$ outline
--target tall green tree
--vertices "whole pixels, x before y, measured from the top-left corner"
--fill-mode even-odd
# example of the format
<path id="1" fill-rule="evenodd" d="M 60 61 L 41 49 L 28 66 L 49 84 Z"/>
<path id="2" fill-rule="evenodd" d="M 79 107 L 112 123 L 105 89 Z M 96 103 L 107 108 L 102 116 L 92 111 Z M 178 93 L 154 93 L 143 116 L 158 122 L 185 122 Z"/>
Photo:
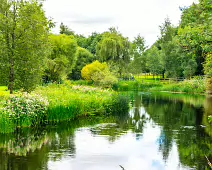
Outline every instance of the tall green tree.
<path id="1" fill-rule="evenodd" d="M 190 53 L 191 56 L 194 56 L 198 66 L 197 65 L 197 70 L 196 74 L 200 74 L 203 75 L 204 73 L 204 65 L 203 65 L 206 60 L 207 54 L 211 52 L 212 50 L 212 33 L 211 35 L 212 29 L 212 5 L 211 0 L 199 0 L 199 2 L 200 3 L 191 5 L 190 7 L 184 10 L 183 11 L 180 27 L 178 32 L 178 36 L 180 44 L 184 50 L 185 52 Z"/>
<path id="2" fill-rule="evenodd" d="M 46 62 L 47 64 L 46 63 L 45 75 L 44 75 L 46 83 L 47 82 L 51 81 L 55 82 L 59 82 L 62 80 L 66 79 L 66 78 L 71 76 L 72 70 L 74 67 L 76 63 L 77 59 L 76 53 L 77 51 L 77 43 L 74 37 L 72 36 L 68 36 L 64 34 L 60 34 L 62 35 L 50 35 L 49 38 L 51 50 L 50 54 Z"/>
<path id="3" fill-rule="evenodd" d="M 154 78 L 154 75 L 157 75 L 162 73 L 163 67 L 161 60 L 162 56 L 160 49 L 159 51 L 158 48 L 155 46 L 153 46 L 153 47 L 146 51 L 146 55 L 147 61 L 146 60 L 147 67 L 149 70 L 153 75 Z"/>
<path id="4" fill-rule="evenodd" d="M 118 72 L 120 75 L 121 76 L 124 70 L 129 63 L 130 61 L 130 43 L 128 39 L 129 38 L 126 38 L 114 28 L 110 28 L 109 31 L 104 33 L 102 39 L 98 44 L 97 47 L 97 55 L 100 61 L 105 62 L 103 61 L 110 62 L 118 67 Z"/>
<path id="5" fill-rule="evenodd" d="M 47 52 L 48 46 L 48 39 L 49 23 L 45 15 L 44 11 L 42 7 L 42 3 L 35 0 L 22 1 L 16 0 L 1 0 L 0 5 L 0 66 L 0 78 L 1 84 L 8 85 L 11 94 L 16 89 L 22 88 L 27 91 L 32 90 L 35 86 L 41 82 L 43 67 L 44 60 Z"/>
<path id="6" fill-rule="evenodd" d="M 146 67 L 146 57 L 147 56 L 143 55 L 145 50 L 146 50 L 147 47 L 145 46 L 145 42 L 144 38 L 139 35 L 138 35 L 133 41 L 131 45 L 130 54 L 131 60 L 132 60 L 129 67 L 131 73 L 139 73 L 146 72 L 147 68 Z"/>
<path id="7" fill-rule="evenodd" d="M 69 27 L 63 24 L 63 21 L 60 25 L 60 34 L 71 35 L 75 35 L 75 32 L 69 28 Z"/>
<path id="8" fill-rule="evenodd" d="M 178 44 L 178 40 L 176 37 L 178 28 L 173 27 L 169 18 L 166 18 L 164 23 L 160 26 L 160 30 L 161 34 L 159 39 L 155 44 L 161 52 L 163 54 L 161 60 L 164 69 L 162 72 L 164 75 L 165 73 L 167 77 L 178 77 L 182 76 L 182 72 L 181 67 L 182 62 L 181 58 L 182 56 L 182 52 L 179 45 Z"/>
<path id="9" fill-rule="evenodd" d="M 73 69 L 71 76 L 72 79 L 77 80 L 81 79 L 82 78 L 81 73 L 81 69 L 82 71 L 83 67 L 93 62 L 94 61 L 94 57 L 92 53 L 91 53 L 87 50 L 83 48 L 79 47 L 78 46 L 76 54 L 77 60 L 77 61 Z"/>

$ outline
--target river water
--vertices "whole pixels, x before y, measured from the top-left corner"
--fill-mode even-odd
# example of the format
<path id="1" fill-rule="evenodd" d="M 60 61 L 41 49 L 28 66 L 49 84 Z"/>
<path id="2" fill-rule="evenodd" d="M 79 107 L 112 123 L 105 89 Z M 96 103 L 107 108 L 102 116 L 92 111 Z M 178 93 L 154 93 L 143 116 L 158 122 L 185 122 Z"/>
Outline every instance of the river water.
<path id="1" fill-rule="evenodd" d="M 0 170 L 120 170 L 124 169 L 127 170 L 201 170 L 210 169 L 207 163 L 206 156 L 211 162 L 212 158 L 212 129 L 207 120 L 207 116 L 212 114 L 212 99 L 201 96 L 190 96 L 179 94 L 171 94 L 131 93 L 129 95 L 131 99 L 131 105 L 129 113 L 120 113 L 106 117 L 95 117 L 83 119 L 61 124 L 56 126 L 48 126 L 44 128 L 36 129 L 28 129 L 18 130 L 15 134 L 0 135 Z"/>

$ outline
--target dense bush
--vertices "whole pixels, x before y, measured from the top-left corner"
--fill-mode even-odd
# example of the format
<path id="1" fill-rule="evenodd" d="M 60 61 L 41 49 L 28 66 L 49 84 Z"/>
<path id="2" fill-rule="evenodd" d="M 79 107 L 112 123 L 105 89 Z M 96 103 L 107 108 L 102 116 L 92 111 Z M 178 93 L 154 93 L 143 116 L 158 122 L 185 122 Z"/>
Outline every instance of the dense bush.
<path id="1" fill-rule="evenodd" d="M 14 96 L 10 97 L 4 105 L 3 114 L 8 115 L 9 115 L 10 119 L 14 120 L 16 126 L 26 127 L 30 127 L 28 126 L 39 124 L 40 122 L 45 120 L 48 106 L 49 105 L 47 100 L 42 97 L 38 95 L 32 95 L 25 93 L 19 96 Z"/>
<path id="2" fill-rule="evenodd" d="M 105 87 L 112 87 L 112 85 L 118 82 L 118 79 L 111 73 L 107 64 L 105 63 L 101 63 L 98 61 L 96 61 L 90 64 L 85 66 L 82 70 L 82 77 L 86 80 L 95 82 L 94 83 L 94 84 Z"/>

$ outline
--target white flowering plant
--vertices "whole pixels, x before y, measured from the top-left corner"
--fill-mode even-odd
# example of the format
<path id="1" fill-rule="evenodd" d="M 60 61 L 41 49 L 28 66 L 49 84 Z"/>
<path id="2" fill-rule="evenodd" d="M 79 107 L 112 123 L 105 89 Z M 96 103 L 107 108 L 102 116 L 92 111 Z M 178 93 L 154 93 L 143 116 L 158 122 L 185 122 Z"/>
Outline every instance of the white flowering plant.
<path id="1" fill-rule="evenodd" d="M 39 95 L 35 94 L 32 94 L 24 93 L 19 96 L 12 96 L 8 99 L 4 105 L 4 113 L 9 115 L 10 118 L 15 120 L 15 121 L 17 124 L 17 126 L 25 126 L 27 127 L 33 125 L 40 124 L 41 122 L 46 120 L 48 106 L 49 106 L 48 100 Z"/>

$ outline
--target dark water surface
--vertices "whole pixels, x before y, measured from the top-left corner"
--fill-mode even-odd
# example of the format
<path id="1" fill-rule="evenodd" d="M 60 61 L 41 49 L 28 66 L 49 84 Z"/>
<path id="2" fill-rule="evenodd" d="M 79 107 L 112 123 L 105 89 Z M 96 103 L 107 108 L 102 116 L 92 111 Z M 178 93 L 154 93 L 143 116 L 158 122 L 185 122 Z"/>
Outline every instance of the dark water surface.
<path id="1" fill-rule="evenodd" d="M 212 129 L 207 121 L 207 116 L 212 114 L 212 99 L 201 96 L 194 96 L 163 94 L 134 93 L 136 94 L 130 94 L 132 101 L 129 113 L 118 113 L 112 116 L 103 118 L 99 117 L 89 118 L 68 123 L 64 123 L 56 126 L 49 126 L 42 129 L 33 130 L 29 129 L 19 130 L 16 134 L 0 135 L 0 170 L 123 170 L 119 165 L 123 166 L 127 170 L 189 170 L 193 169 L 201 170 L 210 169 L 207 163 L 206 156 L 212 161 Z"/>

